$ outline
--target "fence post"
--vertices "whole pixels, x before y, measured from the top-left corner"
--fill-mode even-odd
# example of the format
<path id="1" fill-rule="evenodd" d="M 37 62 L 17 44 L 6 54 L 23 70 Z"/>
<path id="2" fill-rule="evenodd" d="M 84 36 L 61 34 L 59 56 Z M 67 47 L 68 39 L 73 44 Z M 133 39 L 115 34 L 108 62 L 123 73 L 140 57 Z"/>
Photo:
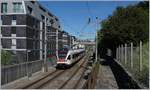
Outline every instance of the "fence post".
<path id="1" fill-rule="evenodd" d="M 121 63 L 121 44 L 119 47 L 119 60 Z"/>
<path id="2" fill-rule="evenodd" d="M 131 41 L 131 69 L 133 69 L 133 43 Z"/>
<path id="3" fill-rule="evenodd" d="M 127 63 L 127 44 L 125 44 L 125 66 Z"/>
<path id="4" fill-rule="evenodd" d="M 123 43 L 121 46 L 121 62 L 123 63 L 124 58 L 123 55 Z"/>
<path id="5" fill-rule="evenodd" d="M 143 67 L 142 66 L 142 41 L 140 41 L 140 70 L 141 72 Z"/>
<path id="6" fill-rule="evenodd" d="M 116 48 L 116 60 L 118 60 L 118 48 Z"/>
<path id="7" fill-rule="evenodd" d="M 120 64 L 121 62 L 122 57 L 122 53 L 121 44 L 120 46 Z"/>
<path id="8" fill-rule="evenodd" d="M 117 56 L 119 62 L 119 46 L 117 49 Z"/>
<path id="9" fill-rule="evenodd" d="M 119 44 L 118 53 L 118 61 L 120 61 L 120 46 Z"/>

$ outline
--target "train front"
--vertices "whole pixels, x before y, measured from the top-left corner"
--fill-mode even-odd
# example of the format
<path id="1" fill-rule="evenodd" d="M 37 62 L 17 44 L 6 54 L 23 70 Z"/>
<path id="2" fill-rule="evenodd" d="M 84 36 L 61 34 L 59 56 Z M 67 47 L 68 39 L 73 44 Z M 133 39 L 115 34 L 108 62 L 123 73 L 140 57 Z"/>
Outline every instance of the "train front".
<path id="1" fill-rule="evenodd" d="M 69 50 L 66 48 L 62 48 L 64 49 L 58 50 L 58 56 L 57 63 L 57 67 L 66 66 L 67 62 L 66 60 L 67 54 Z"/>

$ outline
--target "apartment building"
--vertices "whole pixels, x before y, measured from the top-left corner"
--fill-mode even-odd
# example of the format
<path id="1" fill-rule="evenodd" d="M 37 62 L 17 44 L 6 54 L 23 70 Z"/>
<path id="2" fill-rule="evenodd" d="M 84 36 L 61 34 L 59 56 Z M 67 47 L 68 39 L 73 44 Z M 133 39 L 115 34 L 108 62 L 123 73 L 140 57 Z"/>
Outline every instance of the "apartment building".
<path id="1" fill-rule="evenodd" d="M 62 39 L 63 47 L 69 47 L 69 34 L 67 32 L 63 31 L 62 32 Z"/>
<path id="2" fill-rule="evenodd" d="M 1 43 L 0 47 L 1 45 L 2 50 L 6 50 L 12 54 L 12 61 L 15 63 L 19 63 L 27 61 L 27 60 L 32 61 L 36 60 L 40 60 L 44 58 L 44 50 L 45 44 L 46 42 L 47 44 L 47 49 L 55 52 L 59 45 L 57 47 L 57 36 L 60 31 L 61 33 L 60 24 L 58 18 L 46 9 L 40 5 L 37 1 L 33 1 L 15 0 L 0 0 L 0 11 L 1 9 L 0 18 L 0 25 L 1 29 L 0 31 Z M 45 32 L 47 36 L 47 39 L 45 43 L 45 41 Z M 57 32 L 55 33 L 50 33 L 52 32 Z"/>

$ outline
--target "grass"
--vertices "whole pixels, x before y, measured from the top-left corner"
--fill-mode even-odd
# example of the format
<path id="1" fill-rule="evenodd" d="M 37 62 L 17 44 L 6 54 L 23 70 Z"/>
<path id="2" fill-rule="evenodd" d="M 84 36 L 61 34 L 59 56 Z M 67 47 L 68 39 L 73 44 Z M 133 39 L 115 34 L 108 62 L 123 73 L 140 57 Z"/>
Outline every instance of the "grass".
<path id="1" fill-rule="evenodd" d="M 142 71 L 141 71 L 139 76 L 137 77 L 140 82 L 141 82 L 148 87 L 149 85 L 149 44 L 147 43 L 146 42 L 143 46 L 143 67 Z"/>
<path id="2" fill-rule="evenodd" d="M 143 54 L 142 61 L 142 68 L 143 66 L 142 71 L 138 70 L 140 69 L 139 66 L 140 65 L 139 58 L 139 48 L 136 48 L 134 57 L 132 58 L 134 58 L 134 62 L 132 63 L 134 63 L 134 67 L 132 71 L 132 73 L 135 79 L 137 79 L 137 81 L 138 81 L 142 84 L 147 87 L 149 87 L 149 46 L 148 42 L 146 43 L 144 43 L 143 48 L 143 52 L 142 56 Z"/>
<path id="3" fill-rule="evenodd" d="M 143 55 L 142 60 L 142 65 L 143 67 L 141 72 L 140 69 L 140 59 L 139 55 L 140 57 L 139 53 L 140 55 L 139 48 L 140 47 L 134 47 L 133 52 L 133 70 L 130 65 L 131 64 L 130 61 L 130 47 L 129 50 L 128 48 L 129 52 L 127 52 L 127 65 L 126 65 L 123 63 L 125 67 L 132 75 L 139 83 L 144 85 L 145 87 L 149 87 L 149 42 L 143 44 L 143 49 L 142 47 L 143 52 L 142 57 Z"/>

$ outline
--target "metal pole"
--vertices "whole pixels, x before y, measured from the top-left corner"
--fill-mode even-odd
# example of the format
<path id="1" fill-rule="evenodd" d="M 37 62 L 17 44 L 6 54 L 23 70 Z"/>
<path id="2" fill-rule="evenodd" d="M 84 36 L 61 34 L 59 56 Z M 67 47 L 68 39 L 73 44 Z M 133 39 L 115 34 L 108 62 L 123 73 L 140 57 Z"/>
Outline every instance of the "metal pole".
<path id="1" fill-rule="evenodd" d="M 140 41 L 140 70 L 141 72 L 143 67 L 142 66 L 142 41 Z"/>
<path id="2" fill-rule="evenodd" d="M 116 48 L 116 60 L 118 60 L 118 48 Z"/>
<path id="3" fill-rule="evenodd" d="M 97 38 L 98 34 L 97 36 L 98 24 L 98 17 L 96 17 L 96 61 L 94 62 L 97 62 Z"/>
<path id="4" fill-rule="evenodd" d="M 133 43 L 131 41 L 131 69 L 133 69 Z"/>
<path id="5" fill-rule="evenodd" d="M 43 53 L 42 42 L 43 44 L 42 38 L 43 40 L 42 35 L 43 32 L 42 27 L 42 22 L 40 22 L 40 60 L 43 60 Z"/>
<path id="6" fill-rule="evenodd" d="M 119 44 L 118 51 L 118 61 L 120 61 L 120 46 Z"/>
<path id="7" fill-rule="evenodd" d="M 124 61 L 123 54 L 123 44 L 121 44 L 121 62 L 123 65 L 123 59 Z"/>
<path id="8" fill-rule="evenodd" d="M 56 31 L 56 57 L 58 60 L 58 28 Z"/>
<path id="9" fill-rule="evenodd" d="M 125 66 L 127 63 L 127 44 L 125 42 L 125 49 L 124 47 L 125 51 L 125 58 L 124 56 L 125 62 Z"/>
<path id="10" fill-rule="evenodd" d="M 44 37 L 45 35 L 44 45 L 45 51 L 44 49 L 45 53 L 44 51 L 45 54 L 44 55 L 44 72 L 47 72 L 48 71 L 47 62 L 47 35 L 46 24 L 47 26 L 46 20 L 46 16 L 45 18 L 45 30 Z"/>
<path id="11" fill-rule="evenodd" d="M 26 56 L 27 54 L 26 58 L 27 56 L 26 60 L 27 59 L 26 64 L 26 68 L 27 78 L 29 76 L 28 71 L 28 63 L 27 65 L 28 61 L 28 51 L 26 49 Z"/>

